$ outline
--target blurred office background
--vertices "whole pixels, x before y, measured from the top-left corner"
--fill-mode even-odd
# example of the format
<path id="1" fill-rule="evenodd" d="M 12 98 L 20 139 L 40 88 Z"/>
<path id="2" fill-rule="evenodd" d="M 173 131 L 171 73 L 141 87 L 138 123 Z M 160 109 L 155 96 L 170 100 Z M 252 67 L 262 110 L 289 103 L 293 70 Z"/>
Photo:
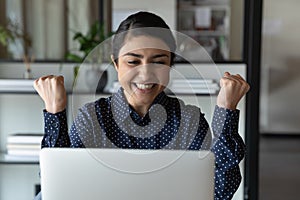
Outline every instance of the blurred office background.
<path id="1" fill-rule="evenodd" d="M 71 49 L 78 48 L 78 44 L 73 40 L 74 30 L 86 32 L 94 21 L 100 19 L 105 23 L 105 32 L 115 31 L 116 26 L 124 16 L 139 10 L 145 10 L 155 12 L 163 17 L 173 30 L 177 30 L 189 35 L 203 45 L 216 63 L 243 63 L 244 21 L 245 0 L 167 0 L 163 1 L 157 0 L 148 1 L 132 0 L 114 0 L 110 1 L 86 0 L 53 0 L 49 1 L 33 0 L 0 0 L 0 25 L 17 22 L 18 27 L 35 40 L 27 40 L 26 45 L 20 38 L 16 38 L 15 42 L 5 47 L 0 45 L 0 66 L 23 62 L 23 54 L 34 55 L 35 62 L 40 61 L 44 63 L 58 63 L 66 61 L 64 55 Z M 299 23 L 300 15 L 299 11 L 300 1 L 296 0 L 261 0 L 263 4 L 261 42 L 261 57 L 260 76 L 256 79 L 260 81 L 259 112 L 259 128 L 258 159 L 259 199 L 266 200 L 292 200 L 300 198 L 297 193 L 298 185 L 300 185 L 300 175 L 297 171 L 300 167 L 300 52 L 300 28 Z M 194 47 L 184 43 L 180 45 L 186 54 L 195 52 Z M 4 150 L 4 141 L 0 141 L 0 151 Z M 195 62 L 207 62 L 207 60 L 199 60 L 195 57 Z M 5 74 L 0 74 L 1 78 L 5 78 Z"/>
<path id="2" fill-rule="evenodd" d="M 299 171 L 300 165 L 300 71 L 300 31 L 299 20 L 300 16 L 298 9 L 300 6 L 300 2 L 296 0 L 289 0 L 285 1 L 275 0 L 263 0 L 263 20 L 262 43 L 261 74 L 260 113 L 260 131 L 261 135 L 260 140 L 259 163 L 259 195 L 260 199 L 268 199 L 277 200 L 281 199 L 292 200 L 300 199 L 298 188 L 300 184 L 300 175 Z"/>

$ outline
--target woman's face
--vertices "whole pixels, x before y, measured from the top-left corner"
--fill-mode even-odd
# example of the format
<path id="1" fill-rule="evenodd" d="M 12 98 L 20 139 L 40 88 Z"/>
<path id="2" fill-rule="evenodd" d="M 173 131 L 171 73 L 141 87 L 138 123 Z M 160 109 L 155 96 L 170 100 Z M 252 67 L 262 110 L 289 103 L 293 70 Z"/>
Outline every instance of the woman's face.
<path id="1" fill-rule="evenodd" d="M 115 67 L 118 73 L 118 78 L 120 83 L 123 88 L 128 103 L 134 107 L 145 106 L 150 106 L 157 95 L 164 90 L 169 81 L 169 77 L 171 58 L 171 54 L 167 45 L 161 40 L 153 37 L 145 36 L 137 36 L 126 39 L 125 44 L 120 50 L 118 60 L 118 64 L 115 63 Z"/>

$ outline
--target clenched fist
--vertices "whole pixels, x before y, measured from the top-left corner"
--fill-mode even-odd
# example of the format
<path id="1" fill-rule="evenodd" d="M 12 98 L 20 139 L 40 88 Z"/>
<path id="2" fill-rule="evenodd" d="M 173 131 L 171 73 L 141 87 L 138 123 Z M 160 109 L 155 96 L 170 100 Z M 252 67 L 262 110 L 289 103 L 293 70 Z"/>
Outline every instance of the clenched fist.
<path id="1" fill-rule="evenodd" d="M 235 110 L 241 98 L 247 93 L 250 88 L 249 84 L 239 75 L 231 75 L 230 73 L 226 72 L 225 72 L 223 77 L 221 78 L 220 83 L 220 90 L 217 99 L 217 105 L 220 107 L 226 108 L 228 109 Z"/>
<path id="2" fill-rule="evenodd" d="M 66 107 L 67 102 L 67 98 L 66 91 L 64 85 L 64 80 L 63 76 L 58 76 L 50 75 L 48 76 L 44 76 L 34 81 L 34 87 L 35 89 L 43 100 L 45 104 L 45 107 L 47 111 L 54 114 L 63 111 Z"/>

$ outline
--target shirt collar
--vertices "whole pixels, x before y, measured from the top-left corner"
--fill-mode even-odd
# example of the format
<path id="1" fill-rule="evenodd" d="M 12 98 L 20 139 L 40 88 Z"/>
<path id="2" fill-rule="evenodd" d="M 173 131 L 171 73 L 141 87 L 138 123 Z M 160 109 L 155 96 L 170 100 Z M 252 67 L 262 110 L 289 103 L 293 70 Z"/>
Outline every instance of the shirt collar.
<path id="1" fill-rule="evenodd" d="M 129 105 L 125 97 L 123 88 L 121 86 L 117 92 L 112 95 L 111 102 L 111 108 L 113 116 L 115 121 L 123 123 L 128 117 L 130 117 L 131 112 L 135 112 Z M 158 104 L 162 105 L 164 108 L 167 104 L 168 102 L 168 96 L 162 91 L 161 93 L 157 95 L 150 107 L 149 112 L 153 107 L 153 105 Z"/>

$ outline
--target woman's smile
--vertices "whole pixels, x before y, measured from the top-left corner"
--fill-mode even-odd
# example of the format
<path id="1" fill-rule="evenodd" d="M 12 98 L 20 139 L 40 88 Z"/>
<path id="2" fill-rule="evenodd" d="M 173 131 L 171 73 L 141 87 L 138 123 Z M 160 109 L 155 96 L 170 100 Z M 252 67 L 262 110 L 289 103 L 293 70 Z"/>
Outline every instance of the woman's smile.
<path id="1" fill-rule="evenodd" d="M 155 84 L 149 84 L 135 83 L 136 87 L 141 90 L 149 90 L 155 86 Z"/>

